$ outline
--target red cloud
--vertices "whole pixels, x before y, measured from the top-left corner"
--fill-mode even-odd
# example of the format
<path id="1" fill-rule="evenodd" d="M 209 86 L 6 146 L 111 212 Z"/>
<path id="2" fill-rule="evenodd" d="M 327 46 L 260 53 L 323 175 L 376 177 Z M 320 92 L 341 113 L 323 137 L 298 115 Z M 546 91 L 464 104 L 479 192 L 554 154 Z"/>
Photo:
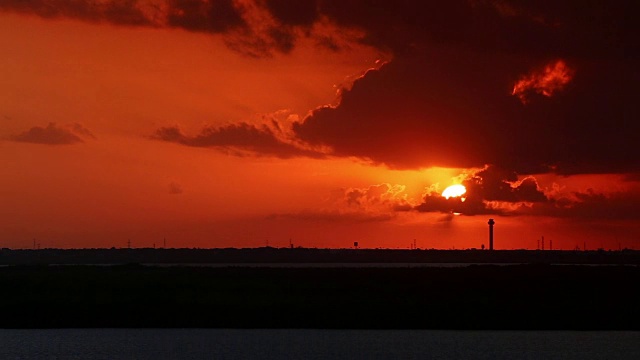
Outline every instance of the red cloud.
<path id="1" fill-rule="evenodd" d="M 567 83 L 569 83 L 573 77 L 574 71 L 567 66 L 563 60 L 558 60 L 549 64 L 542 71 L 535 71 L 526 76 L 522 77 L 514 86 L 512 94 L 518 97 L 523 103 L 527 103 L 531 93 L 535 93 L 550 97 L 556 92 L 563 89 Z"/>

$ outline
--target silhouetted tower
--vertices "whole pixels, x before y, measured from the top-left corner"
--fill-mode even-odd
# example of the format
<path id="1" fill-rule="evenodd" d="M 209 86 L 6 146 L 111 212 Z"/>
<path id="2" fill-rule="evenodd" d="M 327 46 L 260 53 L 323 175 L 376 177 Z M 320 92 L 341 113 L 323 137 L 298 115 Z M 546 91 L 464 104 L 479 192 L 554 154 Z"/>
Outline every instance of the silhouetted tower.
<path id="1" fill-rule="evenodd" d="M 493 241 L 493 227 L 495 223 L 496 222 L 492 219 L 489 219 L 488 223 L 489 227 L 489 250 L 494 250 Z"/>
<path id="2" fill-rule="evenodd" d="M 131 241 L 129 238 L 127 242 L 128 249 L 131 249 Z"/>
<path id="3" fill-rule="evenodd" d="M 545 248 L 544 243 L 544 236 L 542 236 L 542 242 L 541 240 L 542 250 L 546 249 Z"/>

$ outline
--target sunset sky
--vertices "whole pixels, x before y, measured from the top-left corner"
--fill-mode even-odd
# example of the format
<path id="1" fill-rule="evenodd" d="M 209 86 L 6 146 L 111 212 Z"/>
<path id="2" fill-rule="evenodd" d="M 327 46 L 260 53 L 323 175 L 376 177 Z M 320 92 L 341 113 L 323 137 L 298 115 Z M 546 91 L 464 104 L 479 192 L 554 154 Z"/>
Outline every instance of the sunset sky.
<path id="1" fill-rule="evenodd" d="M 640 40 L 635 1 L 407 0 L 0 0 L 0 247 L 32 248 L 34 240 L 43 247 L 125 247 L 129 238 L 133 247 L 161 246 L 165 237 L 169 247 L 258 247 L 262 246 L 351 247 L 356 240 L 362 248 L 409 248 L 414 240 L 419 248 L 478 248 L 488 245 L 488 219 L 494 217 L 496 249 L 535 249 L 542 235 L 555 249 L 640 248 Z M 441 191 L 454 183 L 466 186 L 464 197 L 442 197 Z"/>

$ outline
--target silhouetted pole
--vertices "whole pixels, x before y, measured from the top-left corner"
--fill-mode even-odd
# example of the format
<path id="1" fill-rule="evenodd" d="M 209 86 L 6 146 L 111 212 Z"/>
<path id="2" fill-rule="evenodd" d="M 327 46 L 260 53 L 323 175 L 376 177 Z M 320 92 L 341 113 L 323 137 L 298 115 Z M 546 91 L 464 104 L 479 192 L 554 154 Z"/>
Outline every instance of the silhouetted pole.
<path id="1" fill-rule="evenodd" d="M 492 219 L 489 219 L 488 223 L 489 225 L 489 250 L 494 250 L 493 241 L 493 227 L 495 223 L 496 222 Z"/>

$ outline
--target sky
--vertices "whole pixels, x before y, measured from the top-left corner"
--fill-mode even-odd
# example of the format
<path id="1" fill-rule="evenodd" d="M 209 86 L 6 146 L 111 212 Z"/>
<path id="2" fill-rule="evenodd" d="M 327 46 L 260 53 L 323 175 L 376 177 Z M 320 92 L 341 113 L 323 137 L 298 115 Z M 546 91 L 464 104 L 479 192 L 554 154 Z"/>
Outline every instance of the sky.
<path id="1" fill-rule="evenodd" d="M 455 249 L 488 247 L 488 219 L 495 219 L 495 249 L 537 249 L 542 238 L 555 249 L 640 248 L 640 106 L 640 45 L 633 1 L 411 0 L 0 0 L 0 248 L 70 248 L 163 246 L 196 248 L 290 246 L 333 248 L 390 248 Z M 445 198 L 441 191 L 453 184 L 465 185 L 465 195 Z"/>

